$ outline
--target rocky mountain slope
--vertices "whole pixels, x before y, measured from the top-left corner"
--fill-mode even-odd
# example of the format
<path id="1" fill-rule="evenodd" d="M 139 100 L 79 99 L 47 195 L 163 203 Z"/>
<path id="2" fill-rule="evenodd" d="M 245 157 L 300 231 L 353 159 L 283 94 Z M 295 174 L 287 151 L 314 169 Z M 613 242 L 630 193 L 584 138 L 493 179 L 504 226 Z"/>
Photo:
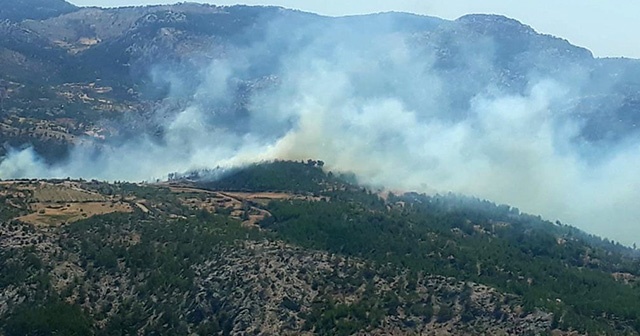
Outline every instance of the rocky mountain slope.
<path id="1" fill-rule="evenodd" d="M 249 99 L 258 92 L 273 87 L 289 66 L 288 61 L 292 54 L 360 41 L 394 39 L 403 40 L 425 60 L 431 60 L 433 75 L 441 78 L 442 108 L 450 109 L 451 118 L 464 118 L 474 96 L 491 86 L 499 92 L 521 94 L 530 88 L 532 78 L 553 78 L 559 82 L 578 83 L 579 90 L 565 108 L 582 126 L 580 137 L 595 146 L 611 144 L 636 134 L 639 83 L 635 74 L 640 71 L 640 64 L 635 60 L 593 58 L 588 50 L 574 46 L 562 39 L 536 33 L 533 29 L 514 20 L 492 15 L 469 15 L 454 21 L 399 13 L 392 13 L 339 18 L 332 18 L 278 8 L 237 6 L 225 7 L 187 3 L 172 5 L 107 9 L 95 8 L 77 8 L 61 2 L 47 2 L 46 13 L 13 18 L 0 22 L 0 90 L 3 124 L 9 128 L 7 120 L 15 116 L 35 118 L 22 127 L 32 127 L 44 120 L 69 134 L 68 138 L 94 132 L 94 128 L 102 129 L 103 134 L 115 137 L 141 133 L 161 134 L 164 125 L 150 116 L 158 113 L 159 107 L 169 115 L 179 112 L 184 100 L 197 94 L 198 87 L 207 81 L 206 68 L 214 61 L 235 61 L 240 53 L 248 66 L 232 80 L 234 101 L 227 104 L 225 122 L 229 128 L 241 129 Z M 51 162 L 57 159 L 40 148 L 47 147 L 51 139 L 35 136 L 11 140 L 4 132 L 2 142 L 9 142 L 13 147 L 30 143 Z M 41 9 L 42 4 L 10 0 L 5 7 L 24 6 Z M 411 108 L 424 105 L 422 98 L 407 103 Z M 73 142 L 55 140 L 55 146 L 70 146 Z M 336 40 L 323 46 L 328 36 Z"/>

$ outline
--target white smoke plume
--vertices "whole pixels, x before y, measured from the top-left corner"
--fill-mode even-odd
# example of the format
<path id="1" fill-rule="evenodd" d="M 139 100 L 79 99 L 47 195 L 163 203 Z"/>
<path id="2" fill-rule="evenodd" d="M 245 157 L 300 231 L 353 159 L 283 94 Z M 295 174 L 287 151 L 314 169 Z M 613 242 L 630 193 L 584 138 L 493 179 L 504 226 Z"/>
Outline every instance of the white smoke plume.
<path id="1" fill-rule="evenodd" d="M 472 82 L 477 74 L 492 66 L 493 44 L 489 39 L 474 44 L 482 53 L 473 49 L 464 54 L 465 71 L 449 77 L 435 70 L 435 56 L 427 49 L 417 47 L 402 34 L 384 33 L 373 41 L 364 33 L 341 26 L 323 31 L 292 32 L 302 39 L 312 37 L 300 47 L 281 58 L 276 83 L 254 92 L 249 98 L 247 114 L 236 122 L 222 112 L 209 109 L 212 104 L 228 105 L 233 93 L 233 81 L 244 76 L 254 59 L 269 51 L 270 41 L 286 30 L 275 22 L 266 40 L 240 51 L 228 59 L 215 61 L 203 72 L 205 79 L 192 95 L 190 105 L 166 120 L 162 142 L 155 141 L 144 135 L 97 153 L 85 147 L 76 148 L 66 163 L 47 167 L 31 149 L 11 152 L 0 164 L 0 178 L 45 177 L 74 177 L 136 181 L 163 178 L 169 173 L 221 166 L 235 166 L 268 159 L 322 159 L 330 170 L 354 172 L 363 183 L 398 190 L 426 192 L 457 192 L 513 205 L 528 213 L 540 214 L 551 220 L 558 219 L 587 231 L 630 244 L 640 235 L 640 208 L 636 206 L 640 198 L 640 141 L 632 137 L 609 148 L 606 155 L 589 156 L 589 146 L 579 144 L 581 121 L 568 115 L 567 106 L 581 90 L 586 77 L 579 68 L 566 70 L 561 76 L 551 77 L 530 73 L 526 89 L 515 93 L 495 84 L 481 86 L 472 97 L 455 108 L 451 106 L 452 80 Z M 174 91 L 184 91 L 176 81 Z M 166 73 L 165 79 L 177 75 Z"/>

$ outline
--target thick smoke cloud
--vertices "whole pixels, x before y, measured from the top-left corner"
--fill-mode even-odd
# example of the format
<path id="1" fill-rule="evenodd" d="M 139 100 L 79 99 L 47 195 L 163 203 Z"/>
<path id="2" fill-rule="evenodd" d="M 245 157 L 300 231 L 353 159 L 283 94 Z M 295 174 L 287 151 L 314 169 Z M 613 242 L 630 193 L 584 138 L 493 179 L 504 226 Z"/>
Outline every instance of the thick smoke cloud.
<path id="1" fill-rule="evenodd" d="M 136 181 L 163 178 L 169 173 L 208 168 L 234 166 L 269 159 L 323 159 L 331 170 L 354 172 L 361 181 L 374 187 L 431 193 L 452 191 L 510 204 L 552 220 L 558 219 L 588 231 L 630 244 L 640 232 L 637 220 L 640 216 L 640 177 L 634 169 L 640 165 L 640 140 L 631 137 L 607 148 L 605 155 L 580 141 L 583 122 L 571 115 L 570 105 L 581 92 L 587 77 L 578 66 L 551 77 L 531 72 L 522 90 L 513 90 L 498 83 L 477 81 L 477 77 L 486 75 L 494 65 L 495 53 L 491 39 L 480 40 L 456 57 L 465 70 L 441 71 L 434 50 L 416 45 L 416 40 L 395 32 L 390 21 L 388 25 L 377 23 L 376 28 L 352 29 L 345 25 L 308 27 L 303 32 L 274 22 L 266 38 L 247 48 L 240 48 L 228 59 L 215 61 L 202 72 L 204 80 L 189 96 L 189 104 L 177 113 L 157 112 L 157 119 L 164 120 L 162 141 L 143 135 L 100 151 L 88 146 L 76 148 L 67 162 L 56 166 L 46 166 L 32 150 L 14 151 L 0 165 L 0 178 L 39 177 L 76 177 Z M 274 64 L 276 76 L 254 80 L 241 113 L 234 110 L 238 84 L 250 77 L 256 60 L 270 52 L 270 46 L 280 44 L 283 30 L 293 34 L 293 47 Z M 174 95 L 185 96 L 184 78 L 174 72 L 158 70 L 159 77 L 171 82 Z M 475 91 L 464 102 L 457 99 L 456 87 Z"/>

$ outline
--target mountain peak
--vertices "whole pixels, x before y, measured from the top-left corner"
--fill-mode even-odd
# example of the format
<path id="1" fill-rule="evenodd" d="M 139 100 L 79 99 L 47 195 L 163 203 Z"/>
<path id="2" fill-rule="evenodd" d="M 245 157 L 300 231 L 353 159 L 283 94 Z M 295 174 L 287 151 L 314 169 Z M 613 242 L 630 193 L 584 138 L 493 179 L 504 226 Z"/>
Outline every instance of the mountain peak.
<path id="1" fill-rule="evenodd" d="M 532 34 L 530 35 L 536 34 L 536 31 L 531 27 L 520 22 L 520 21 L 500 15 L 492 14 L 468 14 L 470 15 L 465 15 L 457 19 L 456 21 L 465 25 L 481 33 L 489 33 L 493 34 L 498 33 L 504 33 L 509 32 L 509 33 Z"/>

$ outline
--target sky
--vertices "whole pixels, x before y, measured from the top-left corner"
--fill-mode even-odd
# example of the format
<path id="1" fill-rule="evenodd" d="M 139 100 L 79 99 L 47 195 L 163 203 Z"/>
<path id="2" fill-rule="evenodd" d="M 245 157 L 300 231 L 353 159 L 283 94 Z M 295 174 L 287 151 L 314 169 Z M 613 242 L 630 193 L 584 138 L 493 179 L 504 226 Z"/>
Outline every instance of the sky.
<path id="1" fill-rule="evenodd" d="M 447 19 L 453 19 L 469 13 L 482 13 L 501 14 L 518 20 L 531 26 L 539 32 L 553 35 L 564 38 L 576 45 L 588 48 L 598 57 L 621 57 L 640 58 L 640 43 L 636 43 L 636 32 L 640 30 L 640 20 L 637 20 L 637 13 L 640 13 L 640 1 L 618 0 L 565 0 L 561 1 L 553 0 L 524 1 L 506 0 L 382 0 L 351 0 L 347 1 L 327 0 L 251 0 L 240 2 L 231 0 L 221 0 L 213 1 L 202 0 L 193 2 L 205 2 L 221 5 L 245 4 L 254 5 L 274 5 L 334 16 L 374 13 L 388 11 L 399 11 L 440 17 Z M 176 3 L 176 0 L 69 0 L 75 4 L 81 6 L 117 7 L 122 6 Z"/>

